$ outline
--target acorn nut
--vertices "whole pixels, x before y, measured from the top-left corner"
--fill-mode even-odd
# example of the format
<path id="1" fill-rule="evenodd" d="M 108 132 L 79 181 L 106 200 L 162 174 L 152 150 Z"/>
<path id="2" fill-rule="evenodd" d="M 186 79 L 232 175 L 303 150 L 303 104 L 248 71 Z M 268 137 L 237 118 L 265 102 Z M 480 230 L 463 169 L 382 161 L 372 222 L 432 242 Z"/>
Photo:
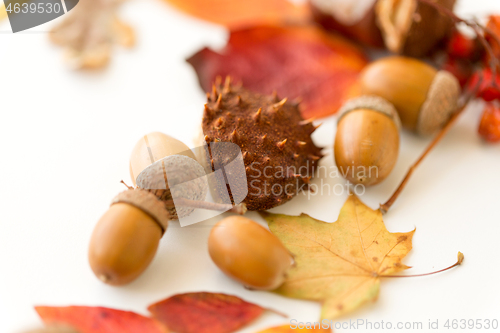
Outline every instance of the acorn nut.
<path id="1" fill-rule="evenodd" d="M 153 132 L 144 136 L 137 142 L 132 151 L 130 158 L 130 172 L 132 181 L 135 187 L 137 177 L 145 168 L 158 161 L 168 156 L 175 155 L 183 155 L 195 159 L 194 155 L 187 145 L 180 141 L 168 135 L 158 132 Z"/>
<path id="2" fill-rule="evenodd" d="M 203 168 L 197 161 L 193 152 L 182 142 L 168 135 L 158 132 L 154 132 L 144 136 L 138 141 L 133 150 L 130 159 L 130 170 L 132 181 L 137 187 L 148 191 L 154 194 L 159 199 L 164 202 L 170 202 L 175 198 L 183 198 L 191 200 L 199 200 L 203 201 L 206 197 L 208 185 L 204 177 L 205 173 Z M 176 220 L 180 217 L 184 217 L 190 214 L 194 209 L 189 207 L 176 207 L 172 204 L 168 204 L 167 209 L 170 215 L 170 219 Z M 176 193 L 171 193 L 173 188 Z"/>
<path id="3" fill-rule="evenodd" d="M 257 223 L 247 218 L 239 216 L 230 216 L 217 223 L 213 228 L 209 236 L 208 243 L 209 254 L 214 262 L 225 274 L 249 288 L 263 290 L 274 290 L 284 282 L 287 270 L 293 265 L 293 258 L 277 237 Z"/>
<path id="4" fill-rule="evenodd" d="M 362 96 L 346 102 L 340 111 L 334 147 L 336 165 L 343 176 L 354 184 L 362 184 L 368 186 L 377 184 L 384 180 L 391 172 L 397 160 L 399 149 L 399 134 L 400 122 L 397 112 L 392 104 L 378 96 Z"/>
<path id="5" fill-rule="evenodd" d="M 381 59 L 372 63 L 365 68 L 360 77 L 360 90 L 362 95 L 377 95 L 387 100 L 395 106 L 399 114 L 402 123 L 404 127 L 421 135 L 430 135 L 442 128 L 457 109 L 457 101 L 461 92 L 458 80 L 449 72 L 442 70 L 438 71 L 434 68 L 419 60 L 405 57 L 396 56 Z"/>
<path id="6" fill-rule="evenodd" d="M 138 188 L 146 190 L 154 194 L 163 202 L 173 202 L 166 205 L 168 211 L 172 220 L 176 220 L 188 216 L 196 209 L 192 206 L 184 206 L 177 203 L 184 199 L 191 201 L 204 202 L 208 191 L 208 183 L 205 174 L 204 168 L 193 158 L 182 155 L 170 155 L 152 164 L 143 170 L 138 176 L 136 181 Z"/>
<path id="7" fill-rule="evenodd" d="M 91 238 L 88 257 L 90 265 L 95 275 L 104 283 L 117 286 L 129 283 L 138 277 L 148 266 L 155 256 L 159 242 L 168 225 L 169 216 L 164 204 L 159 201 L 152 193 L 140 189 L 124 191 L 114 198 L 110 208 L 101 218 L 95 227 Z"/>

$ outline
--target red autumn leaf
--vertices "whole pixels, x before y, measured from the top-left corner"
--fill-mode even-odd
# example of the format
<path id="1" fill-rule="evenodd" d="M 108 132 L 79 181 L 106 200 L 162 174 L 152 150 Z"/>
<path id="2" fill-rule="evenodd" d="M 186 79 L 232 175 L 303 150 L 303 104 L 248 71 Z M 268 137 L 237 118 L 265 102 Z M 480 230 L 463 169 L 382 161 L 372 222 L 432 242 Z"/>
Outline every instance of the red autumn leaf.
<path id="1" fill-rule="evenodd" d="M 137 314 L 133 312 L 117 310 L 100 307 L 72 306 L 66 307 L 55 307 L 39 306 L 34 308 L 45 324 L 50 325 L 55 324 L 66 325 L 74 328 L 80 333 L 168 333 L 168 329 L 160 323 L 154 319 Z"/>
<path id="2" fill-rule="evenodd" d="M 309 7 L 303 4 L 297 5 L 287 0 L 164 0 L 183 12 L 204 20 L 220 24 L 230 28 L 238 28 L 261 24 L 285 22 L 302 22 L 310 19 L 310 12 Z"/>
<path id="3" fill-rule="evenodd" d="M 153 315 L 153 316 L 166 325 L 173 331 L 179 333 L 227 333 L 232 332 L 246 325 L 254 320 L 258 317 L 265 311 L 262 307 L 246 302 L 239 298 L 234 296 L 214 293 L 201 292 L 199 293 L 189 293 L 176 295 L 152 305 L 148 309 Z"/>
<path id="4" fill-rule="evenodd" d="M 486 141 L 493 143 L 500 142 L 500 108 L 499 104 L 488 103 L 483 113 L 478 132 Z"/>
<path id="5" fill-rule="evenodd" d="M 340 37 L 326 33 L 319 28 L 310 26 L 278 27 L 262 26 L 232 32 L 226 47 L 217 53 L 206 47 L 187 60 L 196 69 L 201 87 L 208 92 L 216 77 L 229 75 L 236 81 L 241 81 L 247 89 L 264 94 L 270 94 L 276 91 L 281 98 L 286 97 L 290 99 L 302 98 L 301 110 L 305 118 L 326 116 L 335 113 L 344 101 L 348 98 L 360 72 L 367 63 L 364 53 L 356 46 Z"/>
<path id="6" fill-rule="evenodd" d="M 269 328 L 265 330 L 258 332 L 259 333 L 293 333 L 299 330 L 308 330 L 311 332 L 325 333 L 329 333 L 332 332 L 330 328 L 322 328 L 318 327 L 314 328 L 311 324 L 311 328 L 307 328 L 307 326 L 304 322 L 303 328 L 299 328 L 298 323 L 295 325 L 286 325 L 275 327 Z M 329 325 L 332 323 L 330 321 Z M 320 325 L 315 325 L 318 326 Z M 294 327 L 296 328 L 291 328 Z"/>

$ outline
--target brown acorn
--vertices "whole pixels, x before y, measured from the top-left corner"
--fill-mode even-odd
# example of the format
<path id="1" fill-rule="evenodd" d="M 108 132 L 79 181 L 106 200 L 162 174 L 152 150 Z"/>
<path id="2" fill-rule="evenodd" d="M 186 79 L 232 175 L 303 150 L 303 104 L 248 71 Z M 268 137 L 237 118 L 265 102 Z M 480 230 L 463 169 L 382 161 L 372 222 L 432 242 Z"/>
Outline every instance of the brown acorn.
<path id="1" fill-rule="evenodd" d="M 395 56 L 380 59 L 369 64 L 362 72 L 359 79 L 359 87 L 362 95 L 377 95 L 387 100 L 395 106 L 404 127 L 421 135 L 430 135 L 441 129 L 457 108 L 457 102 L 461 92 L 460 85 L 457 79 L 450 73 L 443 70 L 439 71 L 422 61 L 407 57 Z"/>
<path id="2" fill-rule="evenodd" d="M 396 53 L 414 57 L 422 57 L 427 55 L 433 51 L 440 42 L 451 34 L 454 24 L 451 18 L 445 15 L 432 6 L 417 0 L 378 0 L 376 7 L 376 13 L 379 25 L 387 48 L 391 51 Z M 435 0 L 434 2 L 448 10 L 452 11 L 455 4 L 455 0 Z"/>
<path id="3" fill-rule="evenodd" d="M 243 201 L 249 210 L 267 210 L 287 202 L 300 191 L 308 189 L 308 184 L 320 159 L 322 158 L 321 149 L 317 147 L 312 140 L 311 135 L 316 129 L 311 120 L 305 121 L 302 117 L 297 104 L 278 98 L 276 94 L 267 96 L 251 92 L 239 86 L 233 86 L 228 77 L 223 86 L 218 81 L 213 87 L 213 91 L 207 94 L 207 100 L 203 117 L 202 127 L 206 143 L 217 142 L 231 142 L 239 146 L 243 155 L 246 171 L 248 194 Z"/>
<path id="4" fill-rule="evenodd" d="M 391 172 L 397 160 L 399 149 L 399 133 L 400 121 L 396 110 L 392 104 L 378 96 L 362 96 L 351 100 L 344 104 L 340 111 L 334 147 L 335 162 L 339 170 L 344 177 L 353 183 L 369 186 L 377 184 L 384 180 Z"/>
<path id="5" fill-rule="evenodd" d="M 242 216 L 231 216 L 222 220 L 215 225 L 209 235 L 208 246 L 210 256 L 216 265 L 227 275 L 249 288 L 263 290 L 269 290 L 276 289 L 284 282 L 287 271 L 293 264 L 293 258 L 277 237 L 256 222 Z"/>
<path id="6" fill-rule="evenodd" d="M 94 273 L 102 282 L 112 285 L 124 285 L 136 279 L 149 265 L 156 253 L 159 242 L 168 226 L 169 216 L 164 204 L 152 193 L 140 189 L 124 191 L 114 198 L 110 208 L 101 218 L 94 229 L 89 246 L 89 263 Z"/>

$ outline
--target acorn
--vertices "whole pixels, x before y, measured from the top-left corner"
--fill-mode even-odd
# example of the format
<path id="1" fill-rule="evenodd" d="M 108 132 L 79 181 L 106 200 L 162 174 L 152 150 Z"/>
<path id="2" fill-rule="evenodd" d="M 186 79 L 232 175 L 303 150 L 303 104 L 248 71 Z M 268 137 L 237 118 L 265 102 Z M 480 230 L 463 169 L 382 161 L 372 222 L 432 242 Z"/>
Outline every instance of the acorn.
<path id="1" fill-rule="evenodd" d="M 361 96 L 345 103 L 341 109 L 337 124 L 337 129 L 334 147 L 335 162 L 339 170 L 344 177 L 353 183 L 369 186 L 377 184 L 384 180 L 391 172 L 397 160 L 399 149 L 399 137 L 400 121 L 396 110 L 391 103 L 378 96 Z"/>
<path id="2" fill-rule="evenodd" d="M 392 52 L 413 57 L 423 57 L 430 54 L 436 49 L 440 42 L 450 36 L 454 27 L 454 23 L 451 17 L 442 13 L 433 6 L 417 0 L 378 0 L 376 6 L 376 17 L 383 36 L 386 47 Z M 432 0 L 439 6 L 452 12 L 455 4 L 455 0 Z"/>
<path id="3" fill-rule="evenodd" d="M 187 216 L 196 208 L 177 205 L 177 208 L 173 203 L 174 198 L 183 198 L 187 200 L 202 201 L 206 198 L 208 186 L 205 177 L 204 169 L 197 161 L 193 152 L 182 142 L 168 135 L 158 132 L 153 132 L 142 137 L 135 146 L 130 157 L 130 171 L 133 182 L 137 187 L 153 193 L 157 198 L 166 203 L 166 207 L 172 220 Z M 176 193 L 171 193 L 174 188 Z"/>
<path id="4" fill-rule="evenodd" d="M 88 256 L 90 265 L 94 273 L 102 282 L 112 285 L 119 286 L 129 283 L 137 278 L 148 266 L 155 256 L 159 242 L 168 227 L 169 215 L 163 203 L 153 194 L 145 190 L 138 189 L 124 191 L 114 198 L 109 209 L 101 218 L 95 227 L 91 237 Z"/>
<path id="5" fill-rule="evenodd" d="M 276 236 L 256 222 L 247 218 L 239 216 L 230 216 L 218 222 L 211 231 L 208 241 L 208 248 L 210 256 L 215 264 L 228 276 L 241 283 L 248 288 L 262 290 L 272 290 L 277 288 L 284 282 L 288 269 L 293 266 L 294 261 L 292 256 Z"/>
<path id="6" fill-rule="evenodd" d="M 134 186 L 136 183 L 137 176 L 147 167 L 156 162 L 168 156 L 175 155 L 183 155 L 195 159 L 194 155 L 187 145 L 180 141 L 170 136 L 160 132 L 152 132 L 139 139 L 132 151 L 129 164 L 131 178 Z"/>
<path id="7" fill-rule="evenodd" d="M 419 60 L 407 57 L 395 56 L 380 59 L 367 66 L 360 75 L 359 84 L 361 95 L 377 95 L 387 100 L 395 106 L 399 114 L 402 123 L 404 127 L 421 135 L 430 135 L 442 128 L 457 109 L 457 102 L 461 92 L 460 85 L 457 79 L 448 71 L 438 70 Z"/>

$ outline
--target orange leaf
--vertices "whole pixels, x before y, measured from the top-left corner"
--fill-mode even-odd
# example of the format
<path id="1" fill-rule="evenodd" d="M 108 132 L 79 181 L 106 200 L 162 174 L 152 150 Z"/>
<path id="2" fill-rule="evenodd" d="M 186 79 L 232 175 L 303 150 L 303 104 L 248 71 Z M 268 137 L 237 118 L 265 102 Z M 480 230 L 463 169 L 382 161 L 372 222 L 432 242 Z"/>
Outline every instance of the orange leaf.
<path id="1" fill-rule="evenodd" d="M 294 325 L 282 325 L 284 326 L 280 326 L 269 328 L 263 331 L 257 332 L 260 333 L 293 333 L 297 331 L 298 330 L 308 330 L 311 332 L 325 333 L 329 333 L 332 332 L 331 329 L 323 328 L 308 328 L 305 326 L 302 328 L 297 327 L 295 328 L 290 328 L 296 326 Z M 330 321 L 329 325 L 332 323 Z"/>
<path id="2" fill-rule="evenodd" d="M 368 62 L 364 54 L 357 46 L 340 37 L 329 34 L 316 27 L 308 26 L 278 27 L 262 26 L 232 32 L 227 46 L 218 53 L 207 48 L 203 49 L 187 60 L 196 70 L 201 86 L 205 91 L 209 91 L 213 82 L 216 77 L 229 75 L 236 81 L 242 81 L 245 87 L 258 93 L 269 94 L 276 90 L 279 96 L 290 99 L 299 98 L 303 100 L 301 108 L 304 118 L 327 116 L 336 112 L 344 101 L 348 98 L 351 90 L 360 72 Z"/>
<path id="3" fill-rule="evenodd" d="M 290 22 L 299 22 L 306 21 L 311 17 L 308 5 L 296 5 L 286 0 L 164 0 L 178 9 L 184 12 L 204 20 L 220 24 L 234 29 L 235 28 L 267 23 Z"/>
<path id="4" fill-rule="evenodd" d="M 180 333 L 227 333 L 232 332 L 244 326 L 259 317 L 265 310 L 261 307 L 244 301 L 237 297 L 229 295 L 203 292 L 198 293 L 189 293 L 176 295 L 155 304 L 151 305 L 148 309 L 157 319 L 166 325 L 173 331 Z"/>
<path id="5" fill-rule="evenodd" d="M 59 324 L 70 326 L 77 330 L 80 333 L 168 333 L 168 329 L 154 319 L 142 316 L 133 312 L 117 310 L 107 308 L 99 307 L 71 306 L 67 307 L 57 307 L 37 306 L 35 309 L 46 325 Z"/>

